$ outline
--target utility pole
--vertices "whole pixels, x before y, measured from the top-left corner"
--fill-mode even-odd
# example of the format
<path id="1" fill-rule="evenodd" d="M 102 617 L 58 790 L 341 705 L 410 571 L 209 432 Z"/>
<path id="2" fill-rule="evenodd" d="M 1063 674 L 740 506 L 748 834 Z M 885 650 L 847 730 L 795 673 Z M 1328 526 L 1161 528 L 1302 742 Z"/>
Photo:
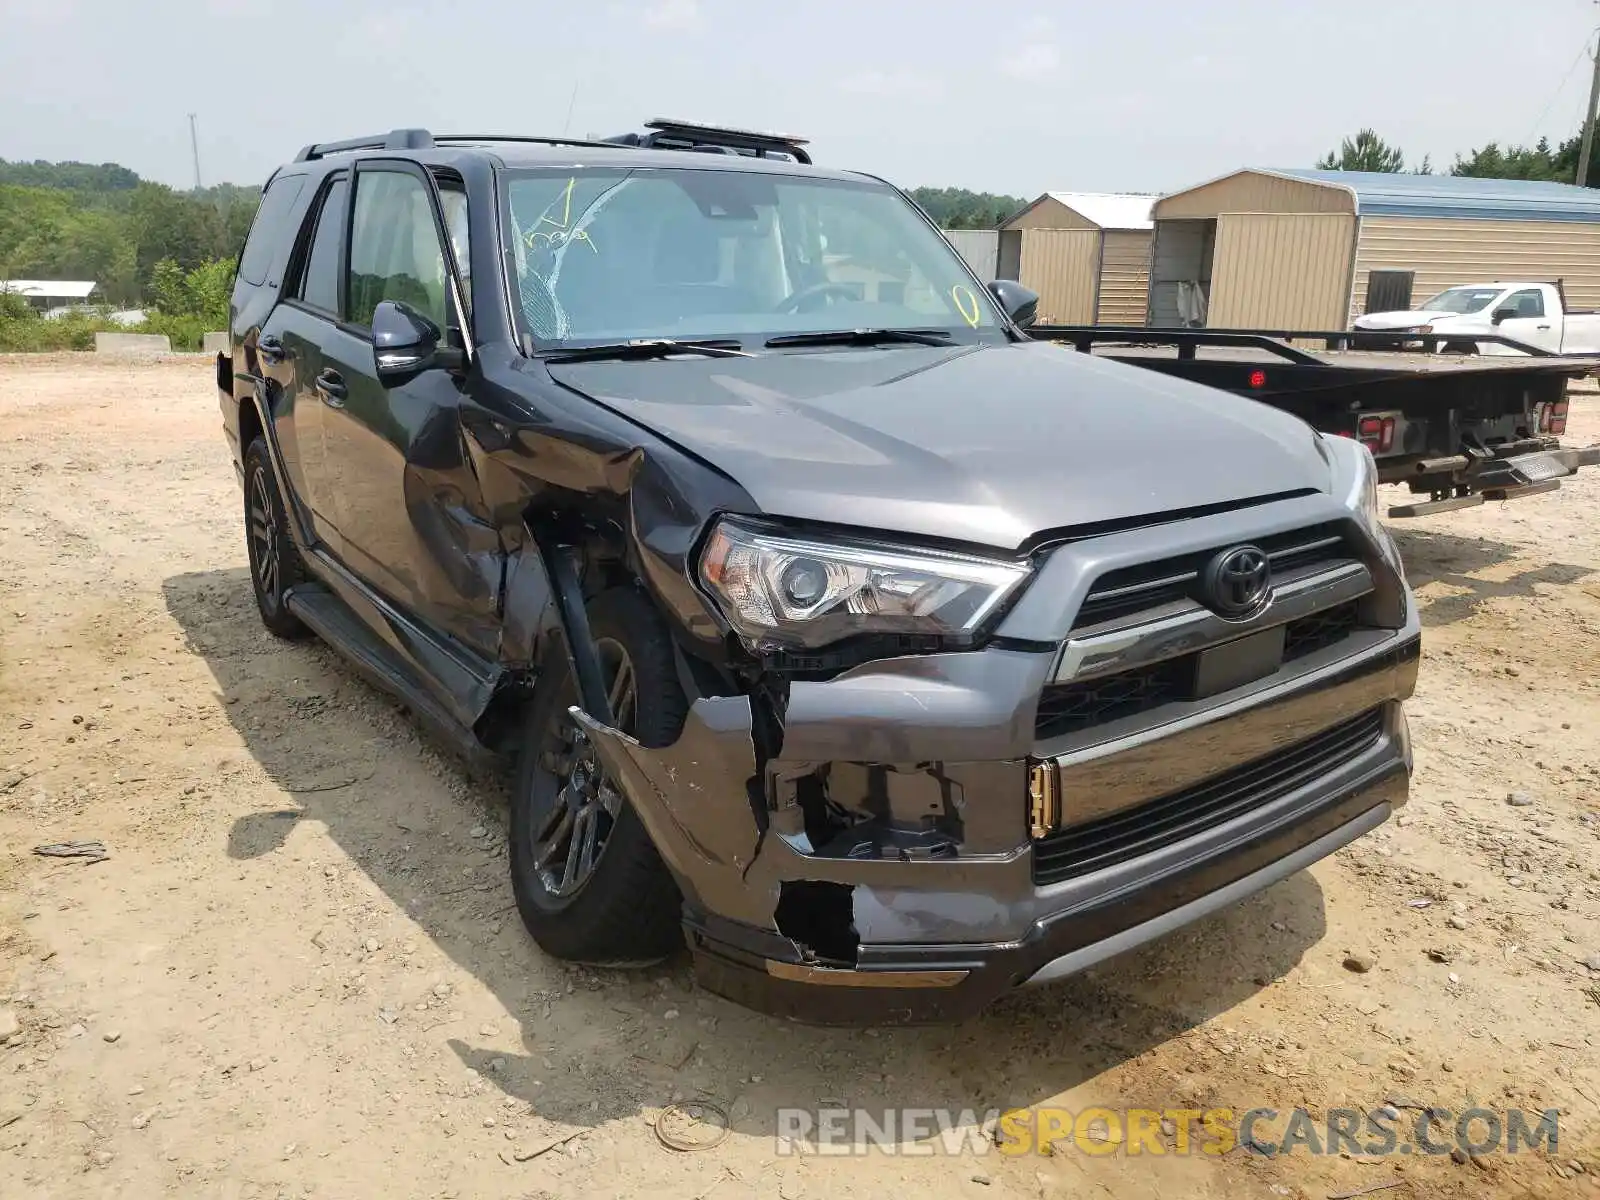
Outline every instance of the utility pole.
<path id="1" fill-rule="evenodd" d="M 197 192 L 202 187 L 197 134 L 196 113 L 189 113 L 188 117 L 190 128 L 194 175 L 194 187 Z M 1597 85 L 1600 85 L 1600 74 L 1597 74 Z"/>
<path id="2" fill-rule="evenodd" d="M 1585 186 L 1588 174 L 1594 134 L 1596 105 L 1600 100 L 1600 46 L 1591 56 L 1593 61 L 1593 76 L 1585 118 L 1579 158 L 1575 181 L 1578 186 Z"/>

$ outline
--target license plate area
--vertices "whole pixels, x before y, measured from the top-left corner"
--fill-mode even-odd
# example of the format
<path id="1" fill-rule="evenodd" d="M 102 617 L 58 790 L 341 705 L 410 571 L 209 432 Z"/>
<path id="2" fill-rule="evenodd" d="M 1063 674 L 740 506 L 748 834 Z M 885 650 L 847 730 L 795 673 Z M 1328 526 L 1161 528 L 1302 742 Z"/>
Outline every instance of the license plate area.
<path id="1" fill-rule="evenodd" d="M 1198 651 L 1195 655 L 1192 699 L 1203 699 L 1255 681 L 1275 673 L 1283 663 L 1286 627 L 1281 625 Z"/>

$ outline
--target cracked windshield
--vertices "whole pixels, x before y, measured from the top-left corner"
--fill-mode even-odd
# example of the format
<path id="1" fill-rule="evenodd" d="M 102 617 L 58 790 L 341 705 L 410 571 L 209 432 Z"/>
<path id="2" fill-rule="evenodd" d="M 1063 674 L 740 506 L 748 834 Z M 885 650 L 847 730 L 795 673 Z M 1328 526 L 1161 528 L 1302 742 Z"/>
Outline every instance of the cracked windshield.
<path id="1" fill-rule="evenodd" d="M 738 338 L 856 328 L 942 330 L 958 342 L 998 336 L 997 314 L 946 242 L 901 198 L 884 187 L 762 173 L 707 170 L 597 171 L 513 174 L 507 186 L 508 230 L 524 329 L 539 345 L 650 338 Z"/>

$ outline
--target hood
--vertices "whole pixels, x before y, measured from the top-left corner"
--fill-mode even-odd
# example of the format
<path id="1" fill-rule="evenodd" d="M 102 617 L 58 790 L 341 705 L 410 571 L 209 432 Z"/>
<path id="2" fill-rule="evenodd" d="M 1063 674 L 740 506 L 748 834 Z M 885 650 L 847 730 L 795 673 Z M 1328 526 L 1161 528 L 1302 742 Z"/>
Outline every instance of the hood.
<path id="1" fill-rule="evenodd" d="M 1308 425 L 1258 402 L 1044 343 L 978 347 L 914 347 L 758 355 L 754 357 L 556 364 L 549 369 L 559 382 L 651 429 L 729 475 L 769 514 L 1014 548 L 1037 532 L 1220 504 L 1304 489 L 1328 490 L 1329 468 Z"/>
<path id="2" fill-rule="evenodd" d="M 1426 324 L 1455 321 L 1464 314 L 1425 310 L 1408 310 L 1364 314 L 1354 320 L 1354 327 L 1358 329 L 1381 330 L 1407 329 Z"/>

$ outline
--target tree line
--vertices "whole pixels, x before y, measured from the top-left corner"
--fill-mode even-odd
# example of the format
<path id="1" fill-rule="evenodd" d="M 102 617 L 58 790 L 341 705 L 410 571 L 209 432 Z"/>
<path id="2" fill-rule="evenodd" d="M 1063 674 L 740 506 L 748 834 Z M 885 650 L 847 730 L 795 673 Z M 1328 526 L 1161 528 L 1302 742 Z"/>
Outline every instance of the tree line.
<path id="1" fill-rule="evenodd" d="M 195 191 L 181 191 L 140 178 L 134 171 L 116 164 L 0 161 L 0 279 L 30 278 L 95 280 L 106 302 L 120 307 L 150 302 L 158 265 L 168 261 L 186 272 L 238 254 L 258 202 L 259 188 L 226 184 Z"/>
<path id="2" fill-rule="evenodd" d="M 1581 131 L 1553 146 L 1546 137 L 1529 146 L 1502 145 L 1491 142 L 1458 155 L 1448 171 L 1449 175 L 1480 178 L 1516 179 L 1574 183 L 1582 142 Z M 1372 128 L 1362 129 L 1316 163 L 1322 169 L 1400 173 L 1432 174 L 1432 165 L 1427 155 L 1415 167 L 1408 167 L 1403 149 L 1381 138 Z M 1600 188 L 1600 164 L 1591 159 L 1583 186 Z"/>
<path id="3" fill-rule="evenodd" d="M 185 192 L 145 179 L 121 164 L 0 160 L 0 278 L 94 279 L 105 302 L 119 307 L 175 302 L 174 280 L 196 274 L 193 295 L 210 295 L 215 289 L 219 263 L 232 262 L 242 246 L 259 200 L 259 187 L 225 184 Z M 1544 138 L 1530 146 L 1487 144 L 1457 156 L 1448 174 L 1489 178 L 1573 181 L 1582 136 L 1576 134 L 1554 145 Z M 916 187 L 908 193 L 941 227 L 955 229 L 996 228 L 1027 206 L 1024 198 L 954 187 Z M 1399 147 L 1364 127 L 1316 163 L 1321 169 L 1433 173 L 1429 158 L 1413 163 Z M 1586 186 L 1600 186 L 1600 161 L 1591 164 Z"/>

